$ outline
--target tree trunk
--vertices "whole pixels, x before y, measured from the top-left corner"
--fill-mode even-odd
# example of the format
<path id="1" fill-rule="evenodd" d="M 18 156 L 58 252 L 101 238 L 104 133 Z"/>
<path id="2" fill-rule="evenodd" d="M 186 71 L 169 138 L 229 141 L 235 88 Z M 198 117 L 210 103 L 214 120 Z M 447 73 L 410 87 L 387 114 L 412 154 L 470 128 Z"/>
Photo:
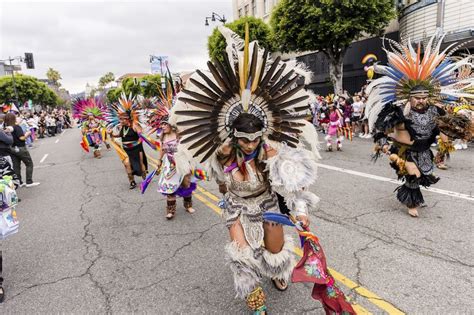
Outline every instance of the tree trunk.
<path id="1" fill-rule="evenodd" d="M 344 55 L 343 53 L 338 55 L 339 56 L 335 56 L 329 52 L 328 56 L 329 62 L 329 71 L 330 79 L 333 85 L 334 89 L 334 94 L 337 95 L 342 95 L 343 93 L 343 63 Z"/>

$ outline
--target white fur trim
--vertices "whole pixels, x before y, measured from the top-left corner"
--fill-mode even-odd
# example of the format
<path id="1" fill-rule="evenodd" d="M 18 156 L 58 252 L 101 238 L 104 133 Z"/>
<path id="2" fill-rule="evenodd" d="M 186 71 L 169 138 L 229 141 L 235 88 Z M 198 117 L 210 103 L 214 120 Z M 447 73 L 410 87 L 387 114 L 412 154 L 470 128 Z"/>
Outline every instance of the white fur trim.
<path id="1" fill-rule="evenodd" d="M 262 273 L 266 276 L 271 278 L 275 278 L 279 280 L 283 280 L 288 283 L 290 279 L 294 266 L 294 256 L 292 252 L 293 246 L 293 241 L 291 237 L 286 236 L 282 250 L 278 253 L 272 253 L 265 249 L 262 255 Z"/>
<path id="2" fill-rule="evenodd" d="M 308 210 L 311 209 L 316 210 L 318 204 L 320 200 L 314 193 L 307 191 L 298 191 L 300 192 L 284 195 L 285 199 L 285 202 L 287 206 L 291 211 L 295 212 L 295 215 L 299 214 L 303 214 L 308 215 Z"/>
<path id="3" fill-rule="evenodd" d="M 227 259 L 234 277 L 234 285 L 236 292 L 236 297 L 243 299 L 257 287 L 260 282 L 260 274 L 261 262 L 254 258 L 254 251 L 248 246 L 241 248 L 236 242 L 232 242 L 226 245 L 225 250 L 227 255 Z"/>

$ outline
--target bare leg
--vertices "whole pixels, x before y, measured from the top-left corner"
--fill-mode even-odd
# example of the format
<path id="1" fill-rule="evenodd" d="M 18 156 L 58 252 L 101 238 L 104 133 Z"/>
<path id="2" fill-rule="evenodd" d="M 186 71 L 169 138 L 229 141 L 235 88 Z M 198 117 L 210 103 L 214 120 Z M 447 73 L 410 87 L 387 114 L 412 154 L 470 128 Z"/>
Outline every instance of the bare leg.
<path id="1" fill-rule="evenodd" d="M 128 156 L 127 158 L 123 160 L 123 164 L 125 168 L 128 178 L 130 186 L 130 189 L 134 189 L 136 186 L 136 182 L 135 182 L 131 167 L 131 166 Z"/>

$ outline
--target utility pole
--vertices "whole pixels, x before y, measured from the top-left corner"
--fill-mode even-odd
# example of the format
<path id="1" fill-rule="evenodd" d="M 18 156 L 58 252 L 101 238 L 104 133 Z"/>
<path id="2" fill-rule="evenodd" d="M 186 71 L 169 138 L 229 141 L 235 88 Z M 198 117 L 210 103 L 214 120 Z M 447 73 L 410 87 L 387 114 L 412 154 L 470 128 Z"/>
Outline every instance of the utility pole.
<path id="1" fill-rule="evenodd" d="M 15 78 L 14 73 L 14 69 L 12 63 L 13 59 L 9 56 L 9 61 L 11 69 L 12 76 L 12 80 L 15 94 L 16 100 L 16 106 L 19 106 L 19 99 L 18 92 L 16 86 Z"/>

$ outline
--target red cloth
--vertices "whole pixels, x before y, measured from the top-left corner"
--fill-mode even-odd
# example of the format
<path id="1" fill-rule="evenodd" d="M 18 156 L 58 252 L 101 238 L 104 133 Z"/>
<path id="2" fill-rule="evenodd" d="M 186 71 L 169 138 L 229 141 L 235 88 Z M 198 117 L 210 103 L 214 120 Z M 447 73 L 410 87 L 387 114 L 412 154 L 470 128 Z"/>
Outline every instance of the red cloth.
<path id="1" fill-rule="evenodd" d="M 328 314 L 356 314 L 350 303 L 348 303 L 344 294 L 335 284 L 334 278 L 332 277 L 327 268 L 326 259 L 325 255 L 321 246 L 316 238 L 312 239 L 306 238 L 303 247 L 303 256 L 294 269 L 292 275 L 292 282 L 308 282 L 315 283 L 312 292 L 312 297 L 322 303 L 327 315 Z"/>

